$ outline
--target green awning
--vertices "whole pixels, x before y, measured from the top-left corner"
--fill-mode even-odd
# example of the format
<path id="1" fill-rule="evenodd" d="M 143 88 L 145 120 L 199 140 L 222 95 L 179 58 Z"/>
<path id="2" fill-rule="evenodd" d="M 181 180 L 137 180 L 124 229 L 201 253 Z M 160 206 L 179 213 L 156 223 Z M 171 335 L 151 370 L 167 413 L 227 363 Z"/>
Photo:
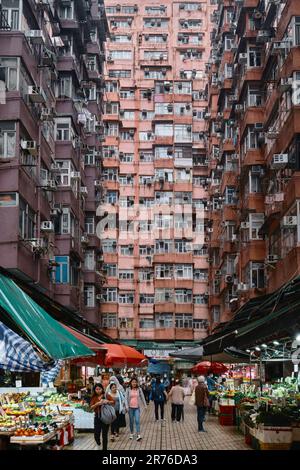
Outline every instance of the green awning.
<path id="1" fill-rule="evenodd" d="M 0 273 L 0 307 L 5 312 L 0 314 L 1 316 L 7 314 L 12 321 L 20 328 L 25 335 L 52 359 L 63 359 L 95 355 L 94 352 L 85 346 L 66 330 L 41 307 L 24 292 L 17 285 L 13 280 Z"/>

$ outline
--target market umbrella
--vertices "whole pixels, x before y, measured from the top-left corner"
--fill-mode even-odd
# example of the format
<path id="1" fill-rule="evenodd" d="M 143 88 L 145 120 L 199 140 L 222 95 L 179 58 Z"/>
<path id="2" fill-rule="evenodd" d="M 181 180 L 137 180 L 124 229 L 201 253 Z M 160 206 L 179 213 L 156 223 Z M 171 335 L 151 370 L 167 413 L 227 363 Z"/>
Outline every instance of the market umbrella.
<path id="1" fill-rule="evenodd" d="M 216 362 L 204 361 L 197 364 L 191 369 L 192 373 L 197 374 L 209 374 L 207 373 L 221 374 L 227 371 L 228 369 L 224 364 Z"/>
<path id="2" fill-rule="evenodd" d="M 65 325 L 61 324 L 63 327 L 73 335 L 83 344 L 96 354 L 93 356 L 77 358 L 72 360 L 71 363 L 75 365 L 82 366 L 88 366 L 95 367 L 95 365 L 103 365 L 106 353 L 106 349 L 104 348 L 102 343 L 98 343 L 96 340 L 73 328 Z"/>
<path id="3" fill-rule="evenodd" d="M 108 367 L 111 366 L 119 367 L 131 365 L 132 366 L 138 366 L 143 361 L 147 359 L 144 355 L 135 349 L 131 347 L 125 345 L 119 344 L 113 344 L 105 343 L 101 346 L 107 350 L 106 355 L 104 362 L 104 365 Z"/>

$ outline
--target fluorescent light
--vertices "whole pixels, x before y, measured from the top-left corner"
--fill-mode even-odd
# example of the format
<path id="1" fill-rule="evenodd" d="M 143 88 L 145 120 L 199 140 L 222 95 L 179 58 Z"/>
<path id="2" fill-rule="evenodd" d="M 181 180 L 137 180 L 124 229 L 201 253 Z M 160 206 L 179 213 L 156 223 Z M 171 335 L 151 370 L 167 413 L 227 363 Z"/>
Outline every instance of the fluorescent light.
<path id="1" fill-rule="evenodd" d="M 266 348 L 267 348 L 267 345 L 266 344 L 262 344 L 261 347 Z"/>
<path id="2" fill-rule="evenodd" d="M 262 351 L 261 350 L 258 346 L 254 348 L 256 349 L 254 350 L 258 351 Z"/>
<path id="3" fill-rule="evenodd" d="M 279 346 L 280 343 L 277 341 L 273 341 L 273 343 L 275 346 Z"/>
<path id="4" fill-rule="evenodd" d="M 250 353 L 252 351 L 250 349 L 246 349 L 246 352 Z"/>
<path id="5" fill-rule="evenodd" d="M 300 335 L 299 333 L 296 337 L 296 341 L 300 342 Z"/>

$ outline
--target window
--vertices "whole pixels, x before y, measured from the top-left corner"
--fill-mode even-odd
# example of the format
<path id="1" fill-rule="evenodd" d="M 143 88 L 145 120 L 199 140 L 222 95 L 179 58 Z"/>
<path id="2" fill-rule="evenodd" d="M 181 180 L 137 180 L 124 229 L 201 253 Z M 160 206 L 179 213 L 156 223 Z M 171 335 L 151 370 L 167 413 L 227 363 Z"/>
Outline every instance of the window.
<path id="1" fill-rule="evenodd" d="M 155 247 L 155 253 L 160 254 L 168 253 L 172 252 L 172 249 L 173 245 L 172 240 L 156 240 Z"/>
<path id="2" fill-rule="evenodd" d="M 102 313 L 101 316 L 101 322 L 102 328 L 117 328 L 117 314 L 115 313 Z"/>
<path id="3" fill-rule="evenodd" d="M 113 168 L 105 168 L 103 171 L 103 179 L 106 181 L 117 181 L 118 176 L 117 169 Z"/>
<path id="4" fill-rule="evenodd" d="M 168 60 L 168 55 L 167 51 L 152 50 L 150 51 L 144 51 L 144 60 Z"/>
<path id="5" fill-rule="evenodd" d="M 192 126 L 190 125 L 186 125 L 178 124 L 174 126 L 175 131 L 174 132 L 174 141 L 177 142 L 192 142 Z"/>
<path id="6" fill-rule="evenodd" d="M 4 19 L 9 25 L 12 30 L 18 30 L 20 29 L 19 25 L 20 19 L 20 0 L 2 0 L 2 13 L 4 17 Z"/>
<path id="7" fill-rule="evenodd" d="M 105 86 L 106 92 L 111 93 L 117 93 L 118 91 L 118 84 L 117 82 L 107 81 L 106 80 Z"/>
<path id="8" fill-rule="evenodd" d="M 132 270 L 119 270 L 119 279 L 122 280 L 133 280 L 134 278 L 134 271 Z"/>
<path id="9" fill-rule="evenodd" d="M 66 75 L 59 78 L 58 89 L 58 98 L 72 98 L 74 94 L 75 97 L 75 90 L 73 93 L 73 89 L 72 76 L 70 75 Z"/>
<path id="10" fill-rule="evenodd" d="M 166 6 L 164 5 L 160 5 L 162 6 L 146 6 L 145 9 L 145 13 L 151 15 L 149 14 L 158 15 L 165 13 L 166 9 Z"/>
<path id="11" fill-rule="evenodd" d="M 19 196 L 18 193 L 0 193 L 0 207 L 14 207 L 18 205 Z"/>
<path id="12" fill-rule="evenodd" d="M 0 124 L 0 159 L 12 158 L 16 156 L 16 127 L 15 122 L 11 121 L 1 121 Z"/>
<path id="13" fill-rule="evenodd" d="M 70 0 L 70 4 L 65 6 L 60 6 L 59 11 L 59 15 L 60 19 L 73 19 L 74 17 L 74 2 Z"/>
<path id="14" fill-rule="evenodd" d="M 130 163 L 134 161 L 134 154 L 132 153 L 120 153 L 119 158 L 120 158 L 120 162 L 126 163 Z"/>
<path id="15" fill-rule="evenodd" d="M 0 69 L 1 79 L 3 76 L 3 78 L 5 82 L 5 87 L 7 91 L 14 91 L 18 89 L 18 58 L 13 58 L 1 57 L 0 60 Z"/>
<path id="16" fill-rule="evenodd" d="M 192 290 L 182 289 L 176 289 L 175 292 L 175 302 L 178 303 L 192 303 L 192 298 L 193 298 L 192 294 Z"/>
<path id="17" fill-rule="evenodd" d="M 174 278 L 177 279 L 193 279 L 193 267 L 192 265 L 184 264 L 175 264 L 174 267 Z"/>
<path id="18" fill-rule="evenodd" d="M 121 89 L 120 92 L 120 99 L 134 99 L 135 93 L 136 92 L 132 89 Z"/>
<path id="19" fill-rule="evenodd" d="M 127 329 L 132 329 L 134 324 L 134 320 L 131 318 L 120 318 L 119 321 L 119 325 L 120 329 L 126 328 Z"/>
<path id="20" fill-rule="evenodd" d="M 155 315 L 155 324 L 156 328 L 172 328 L 174 327 L 174 323 L 173 314 L 171 313 L 166 313 L 162 314 L 163 313 Z"/>
<path id="21" fill-rule="evenodd" d="M 86 270 L 91 270 L 91 271 L 95 270 L 96 263 L 95 262 L 95 252 L 92 250 L 88 250 L 85 252 L 84 259 L 84 266 Z"/>
<path id="22" fill-rule="evenodd" d="M 167 73 L 162 70 L 152 69 L 144 69 L 144 78 L 146 79 L 150 79 L 159 80 L 164 78 L 166 74 Z"/>
<path id="23" fill-rule="evenodd" d="M 74 139 L 75 135 L 75 133 L 72 126 L 71 121 L 68 117 L 64 119 L 60 118 L 61 119 L 56 119 L 56 140 L 61 141 L 69 141 Z"/>
<path id="24" fill-rule="evenodd" d="M 166 192 L 168 191 L 162 192 L 156 191 L 155 194 L 155 201 L 156 205 L 171 205 L 173 201 L 173 192 Z"/>
<path id="25" fill-rule="evenodd" d="M 192 83 L 188 81 L 183 81 L 181 82 L 175 82 L 174 85 L 174 93 L 177 94 L 191 94 L 192 92 Z"/>
<path id="26" fill-rule="evenodd" d="M 144 20 L 144 28 L 159 28 L 164 29 L 168 28 L 168 20 L 166 20 L 158 18 L 149 18 L 145 19 Z"/>
<path id="27" fill-rule="evenodd" d="M 133 304 L 134 302 L 134 292 L 127 292 L 123 293 L 119 293 L 119 304 Z"/>
<path id="28" fill-rule="evenodd" d="M 93 216 L 89 216 L 85 218 L 85 232 L 89 234 L 94 234 L 95 232 L 95 221 Z"/>
<path id="29" fill-rule="evenodd" d="M 154 158 L 152 151 L 141 151 L 139 155 L 140 161 L 143 162 L 152 162 Z"/>
<path id="30" fill-rule="evenodd" d="M 220 321 L 220 306 L 213 306 L 212 309 L 212 318 L 214 323 L 219 323 Z"/>
<path id="31" fill-rule="evenodd" d="M 227 204 L 232 205 L 236 204 L 236 191 L 234 187 L 226 186 L 225 191 L 225 199 L 224 203 Z"/>
<path id="32" fill-rule="evenodd" d="M 152 141 L 154 138 L 154 136 L 152 132 L 150 131 L 146 131 L 148 132 L 139 132 L 139 140 L 142 141 Z"/>
<path id="33" fill-rule="evenodd" d="M 35 223 L 36 219 L 35 214 L 34 212 L 26 202 L 21 198 L 20 197 L 19 204 L 19 232 L 20 236 L 24 239 L 33 239 L 35 236 Z"/>
<path id="34" fill-rule="evenodd" d="M 264 263 L 260 263 L 250 262 L 246 270 L 246 279 L 250 281 L 249 283 L 251 289 L 256 288 L 264 288 L 265 286 L 265 267 Z"/>
<path id="35" fill-rule="evenodd" d="M 69 257 L 67 256 L 55 256 L 55 261 L 58 265 L 55 269 L 55 282 L 58 284 L 66 284 L 70 282 L 69 269 Z"/>
<path id="36" fill-rule="evenodd" d="M 107 191 L 105 198 L 105 202 L 108 204 L 116 204 L 118 200 L 118 192 L 116 191 Z"/>
<path id="37" fill-rule="evenodd" d="M 120 248 L 120 254 L 126 256 L 131 256 L 133 255 L 133 251 L 134 251 L 133 245 L 121 245 Z"/>
<path id="38" fill-rule="evenodd" d="M 250 212 L 249 216 L 250 230 L 250 239 L 253 240 L 258 239 L 262 239 L 262 235 L 259 234 L 259 231 L 262 226 L 264 222 L 264 214 L 262 213 L 255 213 L 251 214 Z"/>
<path id="39" fill-rule="evenodd" d="M 208 296 L 204 294 L 197 294 L 193 296 L 193 303 L 199 305 L 203 305 L 208 304 Z"/>
<path id="40" fill-rule="evenodd" d="M 109 70 L 109 77 L 112 78 L 130 78 L 131 76 L 131 70 Z"/>
<path id="41" fill-rule="evenodd" d="M 173 216 L 171 215 L 159 214 L 155 214 L 154 220 L 154 224 L 156 228 L 163 229 L 172 228 L 173 226 Z"/>
<path id="42" fill-rule="evenodd" d="M 111 50 L 110 52 L 110 56 L 113 60 L 117 59 L 122 60 L 131 60 L 132 58 L 132 51 L 128 50 Z"/>
<path id="43" fill-rule="evenodd" d="M 145 245 L 141 245 L 139 248 L 139 254 L 142 256 L 151 256 L 153 253 L 153 247 L 149 245 L 150 246 Z"/>
<path id="44" fill-rule="evenodd" d="M 171 147 L 155 147 L 155 159 L 172 159 L 173 157 L 173 148 Z"/>
<path id="45" fill-rule="evenodd" d="M 118 123 L 107 122 L 105 128 L 105 135 L 110 136 L 116 136 L 116 138 L 119 134 L 119 127 Z"/>
<path id="46" fill-rule="evenodd" d="M 207 330 L 209 325 L 209 324 L 208 320 L 204 319 L 194 319 L 193 322 L 193 329 Z"/>
<path id="47" fill-rule="evenodd" d="M 190 11 L 202 10 L 202 6 L 201 3 L 180 3 L 179 6 L 179 10 Z"/>
<path id="48" fill-rule="evenodd" d="M 153 319 L 145 318 L 141 318 L 139 321 L 139 327 L 142 329 L 151 329 L 155 327 L 155 324 Z"/>
<path id="49" fill-rule="evenodd" d="M 138 273 L 139 280 L 142 281 L 149 281 L 153 279 L 153 274 L 154 276 L 153 270 L 150 268 L 146 269 L 140 269 Z"/>
<path id="50" fill-rule="evenodd" d="M 208 279 L 208 270 L 204 269 L 194 269 L 194 280 L 201 281 L 205 281 L 205 283 Z"/>
<path id="51" fill-rule="evenodd" d="M 131 42 L 131 35 L 112 35 L 111 37 L 111 41 L 113 42 L 120 43 L 127 43 Z"/>
<path id="52" fill-rule="evenodd" d="M 95 150 L 89 150 L 84 156 L 84 164 L 87 166 L 92 166 L 96 164 L 96 159 Z"/>
<path id="53" fill-rule="evenodd" d="M 107 114 L 118 114 L 119 112 L 119 104 L 116 102 L 105 102 L 104 107 L 104 113 Z"/>
<path id="54" fill-rule="evenodd" d="M 171 124 L 156 124 L 155 127 L 155 135 L 158 137 L 162 136 L 171 137 L 173 136 L 173 125 Z"/>
<path id="55" fill-rule="evenodd" d="M 154 294 L 140 294 L 140 303 L 143 304 L 153 304 L 154 302 Z"/>
<path id="56" fill-rule="evenodd" d="M 168 302 L 172 302 L 174 301 L 174 297 L 173 290 L 171 289 L 167 289 L 161 288 L 163 289 L 155 289 L 155 303 Z"/>
<path id="57" fill-rule="evenodd" d="M 248 66 L 251 67 L 260 67 L 262 64 L 262 52 L 260 48 L 254 47 L 249 47 L 248 58 Z"/>
<path id="58" fill-rule="evenodd" d="M 173 265 L 169 264 L 163 264 L 161 265 L 156 265 L 155 268 L 155 277 L 158 279 L 164 279 L 169 278 L 170 280 L 173 276 Z"/>
<path id="59" fill-rule="evenodd" d="M 124 141 L 132 141 L 134 140 L 135 130 L 133 129 L 129 129 L 131 130 L 122 130 L 120 133 L 120 139 Z"/>
<path id="60" fill-rule="evenodd" d="M 117 265 L 115 264 L 104 264 L 103 267 L 103 269 L 107 277 L 117 277 Z"/>
<path id="61" fill-rule="evenodd" d="M 91 308 L 95 307 L 95 286 L 93 285 L 85 285 L 84 288 L 84 305 L 87 307 Z"/>
<path id="62" fill-rule="evenodd" d="M 104 287 L 102 296 L 103 298 L 103 302 L 117 302 L 118 295 L 117 294 L 117 288 L 105 288 Z"/>
<path id="63" fill-rule="evenodd" d="M 134 177 L 131 175 L 121 175 L 120 173 L 119 177 L 119 181 L 120 185 L 133 185 Z"/>
<path id="64" fill-rule="evenodd" d="M 180 329 L 193 328 L 193 319 L 191 314 L 176 314 L 175 317 L 175 327 Z"/>
<path id="65" fill-rule="evenodd" d="M 116 253 L 117 245 L 117 244 L 116 240 L 110 239 L 106 239 L 102 240 L 101 244 L 103 252 L 104 253 Z"/>

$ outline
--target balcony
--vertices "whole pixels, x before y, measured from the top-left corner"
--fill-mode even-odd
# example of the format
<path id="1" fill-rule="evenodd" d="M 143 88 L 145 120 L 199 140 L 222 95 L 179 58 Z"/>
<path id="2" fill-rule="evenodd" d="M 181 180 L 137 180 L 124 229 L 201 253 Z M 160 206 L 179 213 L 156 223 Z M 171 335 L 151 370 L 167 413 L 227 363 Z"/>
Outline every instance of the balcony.
<path id="1" fill-rule="evenodd" d="M 241 245 L 241 254 L 240 258 L 241 262 L 241 266 L 244 267 L 251 261 L 254 261 L 261 262 L 265 259 L 266 255 L 265 243 L 264 240 L 251 240 L 248 242 L 243 242 Z"/>
<path id="2" fill-rule="evenodd" d="M 280 287 L 285 284 L 287 279 L 292 279 L 295 275 L 295 274 L 300 272 L 300 247 L 295 247 L 287 254 L 285 258 L 277 262 L 276 269 L 269 270 L 268 285 L 268 292 L 272 292 Z"/>
<path id="3" fill-rule="evenodd" d="M 261 150 L 262 149 L 256 148 L 258 149 L 249 149 L 246 153 L 242 162 L 244 166 L 253 165 L 264 165 L 265 161 L 264 160 L 263 154 Z"/>
<path id="4" fill-rule="evenodd" d="M 297 199 L 300 199 L 300 172 L 295 172 L 294 174 L 288 183 L 286 187 L 284 205 L 284 211 L 288 210 Z"/>

